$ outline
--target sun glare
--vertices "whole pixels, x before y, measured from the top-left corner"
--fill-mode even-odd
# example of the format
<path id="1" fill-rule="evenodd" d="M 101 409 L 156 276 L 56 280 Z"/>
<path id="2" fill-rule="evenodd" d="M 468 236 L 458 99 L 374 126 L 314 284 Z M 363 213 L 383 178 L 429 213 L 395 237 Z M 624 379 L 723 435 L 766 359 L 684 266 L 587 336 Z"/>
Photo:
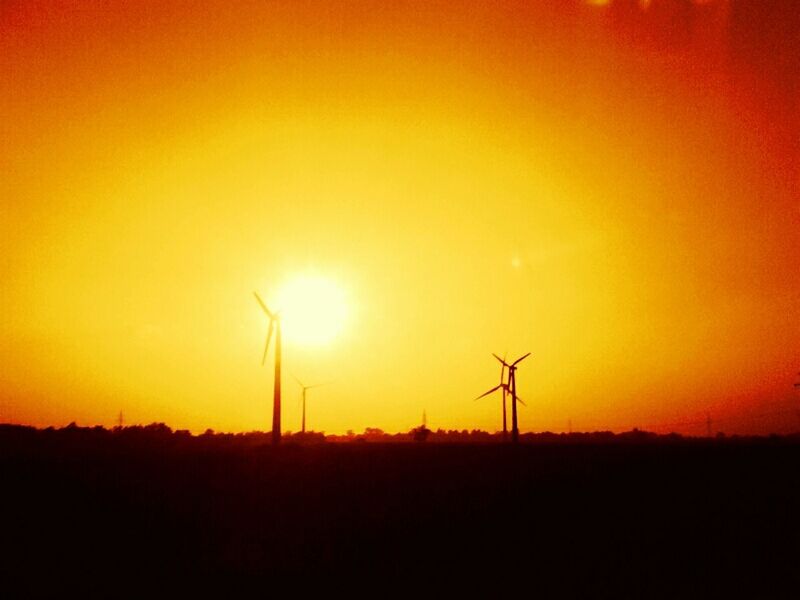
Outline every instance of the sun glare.
<path id="1" fill-rule="evenodd" d="M 341 332 L 345 325 L 349 315 L 348 304 L 344 291 L 333 281 L 324 277 L 313 275 L 301 275 L 290 280 L 277 292 L 276 307 L 280 312 L 284 336 L 290 342 L 305 345 L 325 345 L 334 340 Z"/>

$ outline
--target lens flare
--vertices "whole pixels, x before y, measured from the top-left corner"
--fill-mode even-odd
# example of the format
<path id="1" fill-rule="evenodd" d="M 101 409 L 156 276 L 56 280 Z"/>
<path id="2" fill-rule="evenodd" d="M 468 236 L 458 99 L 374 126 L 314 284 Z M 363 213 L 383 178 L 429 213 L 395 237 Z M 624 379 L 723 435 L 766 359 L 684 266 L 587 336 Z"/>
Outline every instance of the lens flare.
<path id="1" fill-rule="evenodd" d="M 276 296 L 276 309 L 280 311 L 284 336 L 287 341 L 301 345 L 326 345 L 333 341 L 342 331 L 349 317 L 349 309 L 346 295 L 340 286 L 330 279 L 316 275 L 298 275 L 285 283 Z"/>

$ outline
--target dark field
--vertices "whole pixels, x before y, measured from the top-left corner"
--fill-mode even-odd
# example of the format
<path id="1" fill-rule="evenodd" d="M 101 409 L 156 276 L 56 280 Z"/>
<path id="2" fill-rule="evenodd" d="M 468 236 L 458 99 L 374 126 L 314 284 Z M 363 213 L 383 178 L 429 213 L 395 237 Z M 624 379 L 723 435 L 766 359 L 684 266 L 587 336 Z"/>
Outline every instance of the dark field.
<path id="1" fill-rule="evenodd" d="M 394 595 L 406 590 L 423 597 L 433 586 L 495 597 L 521 585 L 527 596 L 579 595 L 586 597 L 797 597 L 800 580 L 800 444 L 782 439 L 699 441 L 681 440 L 504 446 L 499 445 L 330 443 L 311 446 L 285 445 L 279 449 L 212 436 L 129 435 L 83 430 L 40 431 L 0 426 L 0 472 L 3 527 L 0 555 L 3 586 L 18 595 L 118 595 L 139 590 L 149 597 L 220 588 L 226 597 L 247 589 L 259 591 L 258 597 L 272 596 L 277 584 L 287 584 L 299 595 L 313 586 L 357 596 Z"/>

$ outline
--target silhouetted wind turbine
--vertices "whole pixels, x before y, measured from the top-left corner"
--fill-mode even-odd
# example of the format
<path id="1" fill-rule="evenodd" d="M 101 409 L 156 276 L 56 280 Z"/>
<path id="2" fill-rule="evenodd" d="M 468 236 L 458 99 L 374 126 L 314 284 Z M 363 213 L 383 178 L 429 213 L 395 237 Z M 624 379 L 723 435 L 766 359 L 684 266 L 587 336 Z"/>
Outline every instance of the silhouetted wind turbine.
<path id="1" fill-rule="evenodd" d="M 518 363 L 519 363 L 530 355 L 530 351 L 509 365 L 506 361 L 495 354 L 492 355 L 507 368 L 509 372 L 509 380 L 508 384 L 510 388 L 510 392 L 512 399 L 512 442 L 516 444 L 518 441 L 519 435 L 517 413 L 517 402 L 519 399 L 516 393 L 516 372 Z"/>
<path id="2" fill-rule="evenodd" d="M 259 304 L 269 319 L 269 324 L 264 352 L 262 359 L 262 367 L 265 363 L 272 335 L 274 329 L 276 334 L 275 347 L 274 397 L 273 406 L 272 441 L 276 446 L 281 440 L 281 327 L 280 314 L 271 312 L 258 294 L 253 292 Z"/>
<path id="3" fill-rule="evenodd" d="M 423 411 L 422 425 L 419 427 L 412 430 L 414 442 L 425 442 L 430 434 L 431 430 L 427 428 L 427 414 L 425 408 Z"/>
<path id="4" fill-rule="evenodd" d="M 307 390 L 314 388 L 323 386 L 329 384 L 330 382 L 323 383 L 306 386 L 295 376 L 294 377 L 295 381 L 301 386 L 302 390 L 302 427 L 301 432 L 305 434 L 306 424 L 306 394 Z"/>
<path id="5" fill-rule="evenodd" d="M 502 388 L 503 414 L 503 442 L 507 441 L 507 407 L 506 398 L 508 390 L 508 386 L 504 385 Z M 501 366 L 501 370 L 500 385 L 504 384 L 504 380 L 505 372 L 506 367 L 504 363 Z M 505 361 L 507 355 L 507 351 L 504 355 L 503 360 Z"/>
<path id="6" fill-rule="evenodd" d="M 505 357 L 501 362 L 501 375 L 499 384 L 476 398 L 475 400 L 477 400 L 493 393 L 499 389 L 502 390 L 503 412 L 503 441 L 507 441 L 507 420 L 506 397 L 510 392 L 508 383 L 504 382 L 506 366 Z M 516 399 L 525 406 L 523 401 L 519 398 Z"/>

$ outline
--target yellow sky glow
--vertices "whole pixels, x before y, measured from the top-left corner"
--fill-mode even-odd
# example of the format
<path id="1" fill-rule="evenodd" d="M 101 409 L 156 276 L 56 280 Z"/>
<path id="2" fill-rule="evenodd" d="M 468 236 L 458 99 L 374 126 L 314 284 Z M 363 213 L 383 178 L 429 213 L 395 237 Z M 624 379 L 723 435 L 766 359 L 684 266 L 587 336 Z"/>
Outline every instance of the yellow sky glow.
<path id="1" fill-rule="evenodd" d="M 266 322 L 251 293 L 285 304 L 285 369 L 306 381 L 337 381 L 317 392 L 310 423 L 330 433 L 376 427 L 396 432 L 417 425 L 425 408 L 432 428 L 497 430 L 501 426 L 499 401 L 473 398 L 495 384 L 498 366 L 490 353 L 531 354 L 519 371 L 521 430 L 619 428 L 704 419 L 708 410 L 741 431 L 758 427 L 739 417 L 790 399 L 800 337 L 796 259 L 800 252 L 797 198 L 796 107 L 778 87 L 765 113 L 763 73 L 726 59 L 731 16 L 722 0 L 704 3 L 686 34 L 673 28 L 669 38 L 637 35 L 617 14 L 582 3 L 474 3 L 424 2 L 402 5 L 315 2 L 116 4 L 21 3 L 0 11 L 0 153 L 2 320 L 0 327 L 0 419 L 43 425 L 114 423 L 121 409 L 129 422 L 163 421 L 176 428 L 240 431 L 270 428 L 272 373 L 260 366 Z M 286 385 L 285 428 L 299 430 L 299 388 Z M 773 426 L 793 427 L 792 414 Z"/>

